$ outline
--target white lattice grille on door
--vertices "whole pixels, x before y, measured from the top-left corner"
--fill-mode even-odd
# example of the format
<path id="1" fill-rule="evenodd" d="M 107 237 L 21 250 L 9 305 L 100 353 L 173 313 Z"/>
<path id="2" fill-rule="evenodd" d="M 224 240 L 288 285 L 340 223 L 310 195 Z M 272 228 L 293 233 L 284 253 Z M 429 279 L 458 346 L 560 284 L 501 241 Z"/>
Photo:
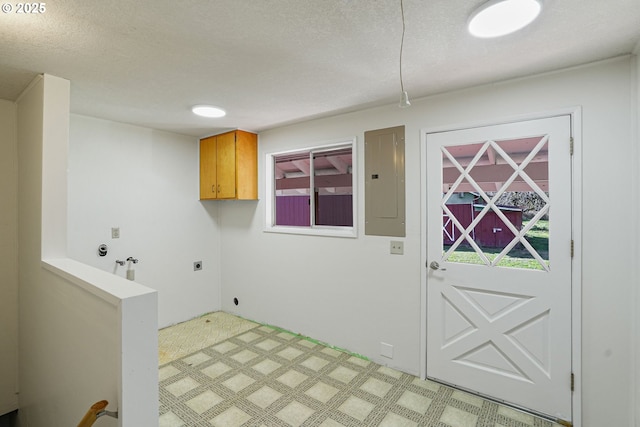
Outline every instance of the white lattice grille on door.
<path id="1" fill-rule="evenodd" d="M 551 204 L 548 194 L 548 135 L 503 141 L 489 140 L 480 143 L 442 147 L 443 173 L 443 196 L 441 204 L 444 219 L 443 230 L 445 234 L 443 261 L 475 263 L 495 267 L 522 267 L 549 271 L 550 267 L 547 252 L 533 246 L 531 234 L 543 221 L 548 221 Z M 519 192 L 531 195 L 540 201 L 534 212 L 529 211 L 530 219 L 522 221 L 523 207 L 498 205 L 505 193 Z M 462 217 L 453 206 L 460 203 L 454 196 L 470 192 L 476 200 L 472 203 L 471 216 Z M 526 265 L 514 264 L 511 259 L 524 256 L 533 262 Z M 466 259 L 462 262 L 451 255 L 463 249 L 467 251 Z"/>

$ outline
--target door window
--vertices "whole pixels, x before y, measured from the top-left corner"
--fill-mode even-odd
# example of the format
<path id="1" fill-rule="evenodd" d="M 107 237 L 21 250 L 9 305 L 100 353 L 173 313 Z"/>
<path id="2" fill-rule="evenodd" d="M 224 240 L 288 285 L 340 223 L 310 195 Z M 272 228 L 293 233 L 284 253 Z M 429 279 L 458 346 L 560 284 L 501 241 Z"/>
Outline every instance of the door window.
<path id="1" fill-rule="evenodd" d="M 550 209 L 548 159 L 548 135 L 518 139 L 492 140 L 474 144 L 447 146 L 442 146 L 442 182 L 443 260 L 456 263 L 484 264 L 488 266 L 533 269 L 548 271 L 550 267 L 549 252 L 549 213 Z"/>

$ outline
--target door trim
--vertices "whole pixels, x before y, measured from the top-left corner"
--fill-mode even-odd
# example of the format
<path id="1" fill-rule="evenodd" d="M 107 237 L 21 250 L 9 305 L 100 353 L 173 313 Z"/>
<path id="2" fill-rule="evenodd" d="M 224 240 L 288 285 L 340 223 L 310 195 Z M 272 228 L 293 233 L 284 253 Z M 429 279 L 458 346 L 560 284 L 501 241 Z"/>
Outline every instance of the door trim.
<path id="1" fill-rule="evenodd" d="M 571 203 L 572 237 L 574 244 L 574 253 L 571 269 L 572 280 L 571 287 L 571 324 L 572 341 L 571 345 L 572 353 L 571 359 L 574 378 L 574 390 L 572 396 L 572 424 L 576 427 L 581 427 L 582 399 L 582 340 L 582 308 L 581 304 L 582 294 L 581 290 L 582 286 L 581 270 L 582 264 L 582 113 L 581 106 L 501 118 L 491 121 L 481 121 L 426 128 L 420 129 L 420 188 L 421 222 L 420 226 L 421 234 L 421 292 L 420 339 L 420 377 L 426 380 L 427 306 L 427 239 L 426 235 L 427 225 L 427 204 L 426 183 L 428 179 L 426 164 L 426 148 L 427 134 L 445 132 L 480 127 L 547 118 L 564 115 L 570 115 L 571 126 L 570 132 L 574 139 L 573 155 L 571 159 L 572 198 Z"/>

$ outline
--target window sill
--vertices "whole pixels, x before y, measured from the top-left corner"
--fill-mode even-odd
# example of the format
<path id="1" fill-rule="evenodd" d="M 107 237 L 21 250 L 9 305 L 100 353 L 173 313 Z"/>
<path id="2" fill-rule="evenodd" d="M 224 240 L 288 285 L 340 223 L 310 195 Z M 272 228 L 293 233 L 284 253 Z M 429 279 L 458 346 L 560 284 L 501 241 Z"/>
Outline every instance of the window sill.
<path id="1" fill-rule="evenodd" d="M 330 227 L 317 227 L 313 228 L 307 227 L 268 226 L 262 231 L 270 233 L 291 234 L 301 235 L 348 238 L 357 238 L 357 232 L 355 227 L 342 227 L 338 228 Z"/>

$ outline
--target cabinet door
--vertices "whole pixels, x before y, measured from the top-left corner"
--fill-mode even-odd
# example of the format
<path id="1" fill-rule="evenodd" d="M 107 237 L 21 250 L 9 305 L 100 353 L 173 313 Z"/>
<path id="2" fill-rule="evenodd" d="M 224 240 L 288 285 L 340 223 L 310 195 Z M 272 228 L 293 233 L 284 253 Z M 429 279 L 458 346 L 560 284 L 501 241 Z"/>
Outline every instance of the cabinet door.
<path id="1" fill-rule="evenodd" d="M 216 137 L 212 136 L 201 140 L 200 143 L 200 199 L 215 199 L 217 194 L 217 182 L 216 178 L 217 172 L 217 162 Z"/>
<path id="2" fill-rule="evenodd" d="M 257 185 L 258 180 L 257 173 L 257 135 L 252 133 L 238 130 L 236 133 L 236 160 L 237 168 L 236 175 L 237 179 L 236 198 L 240 200 L 257 200 L 258 196 Z"/>
<path id="3" fill-rule="evenodd" d="M 230 133 L 219 135 L 217 137 L 217 186 L 218 191 L 217 196 L 218 199 L 232 199 L 236 197 L 236 142 L 235 131 Z"/>

